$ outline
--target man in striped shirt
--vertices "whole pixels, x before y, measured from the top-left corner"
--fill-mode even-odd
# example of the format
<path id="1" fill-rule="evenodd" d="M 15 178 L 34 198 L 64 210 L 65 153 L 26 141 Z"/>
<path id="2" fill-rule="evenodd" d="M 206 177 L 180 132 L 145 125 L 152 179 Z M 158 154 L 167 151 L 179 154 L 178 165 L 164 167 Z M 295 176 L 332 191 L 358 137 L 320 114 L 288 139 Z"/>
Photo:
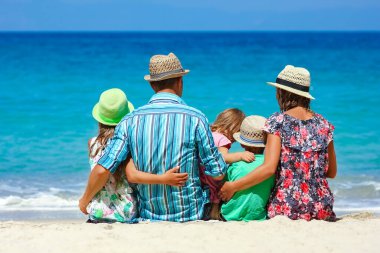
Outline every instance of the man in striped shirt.
<path id="1" fill-rule="evenodd" d="M 202 189 L 199 177 L 199 166 L 201 162 L 204 166 L 205 173 L 217 179 L 223 179 L 227 166 L 214 143 L 207 119 L 201 112 L 189 106 L 181 99 L 183 87 L 182 76 L 190 72 L 183 69 L 177 57 L 173 53 L 166 56 L 152 56 L 150 64 L 150 75 L 145 77 L 156 93 L 151 99 L 148 104 L 135 110 L 124 118 L 115 129 L 115 135 L 105 150 L 104 154 L 91 174 L 96 170 L 105 174 L 113 173 L 122 161 L 126 160 L 128 156 L 132 158 L 137 171 L 127 165 L 127 178 L 130 183 L 137 183 L 137 197 L 140 216 L 145 219 L 172 221 L 177 221 L 181 222 L 202 219 L 205 205 L 208 201 Z M 188 174 L 188 179 L 181 188 L 167 185 L 149 184 L 137 176 L 138 171 L 155 174 L 162 174 L 175 166 L 179 166 L 179 172 Z M 84 195 L 80 202 L 81 210 L 103 180 L 98 177 L 90 177 L 88 186 Z"/>

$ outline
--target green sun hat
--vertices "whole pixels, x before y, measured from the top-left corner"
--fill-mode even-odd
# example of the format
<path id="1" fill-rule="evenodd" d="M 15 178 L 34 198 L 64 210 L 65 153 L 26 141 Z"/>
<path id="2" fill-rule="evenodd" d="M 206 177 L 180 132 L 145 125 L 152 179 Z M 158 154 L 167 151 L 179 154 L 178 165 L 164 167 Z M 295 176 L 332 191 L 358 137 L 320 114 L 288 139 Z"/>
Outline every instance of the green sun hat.
<path id="1" fill-rule="evenodd" d="M 115 126 L 120 122 L 123 117 L 134 110 L 134 106 L 128 101 L 127 97 L 123 91 L 117 88 L 113 88 L 105 91 L 101 94 L 99 101 L 94 107 L 92 113 L 93 117 L 99 122 L 105 125 L 111 126 Z"/>

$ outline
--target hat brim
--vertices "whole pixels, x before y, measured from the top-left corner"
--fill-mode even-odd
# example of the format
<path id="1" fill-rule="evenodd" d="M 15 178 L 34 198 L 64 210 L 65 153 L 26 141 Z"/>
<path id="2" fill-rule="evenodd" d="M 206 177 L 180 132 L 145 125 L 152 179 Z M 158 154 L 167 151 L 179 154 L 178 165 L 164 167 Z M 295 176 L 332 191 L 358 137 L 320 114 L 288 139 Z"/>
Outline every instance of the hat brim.
<path id="1" fill-rule="evenodd" d="M 240 132 L 236 132 L 238 133 L 234 133 L 233 136 L 234 139 L 241 144 L 246 145 L 244 146 L 257 147 L 265 147 L 265 144 L 255 144 L 249 143 L 241 139 L 240 134 Z"/>
<path id="2" fill-rule="evenodd" d="M 97 103 L 93 108 L 92 114 L 94 119 L 100 123 L 104 125 L 111 126 L 115 126 L 121 121 L 110 122 L 104 121 L 100 116 L 99 107 L 99 103 Z M 134 107 L 132 103 L 128 101 L 128 105 L 129 113 L 133 111 L 134 109 Z M 126 116 L 128 114 L 127 112 Z"/>
<path id="3" fill-rule="evenodd" d="M 304 92 L 293 88 L 276 83 L 271 82 L 267 82 L 267 84 L 268 84 L 275 87 L 291 92 L 300 96 L 302 96 L 310 99 L 312 100 L 316 99 L 308 92 Z"/>
<path id="4" fill-rule="evenodd" d="M 189 70 L 185 70 L 182 72 L 171 74 L 165 75 L 159 78 L 151 78 L 151 76 L 150 75 L 146 75 L 145 74 L 144 79 L 149 82 L 156 81 L 160 81 L 172 78 L 180 77 L 185 75 L 189 73 L 191 71 Z"/>

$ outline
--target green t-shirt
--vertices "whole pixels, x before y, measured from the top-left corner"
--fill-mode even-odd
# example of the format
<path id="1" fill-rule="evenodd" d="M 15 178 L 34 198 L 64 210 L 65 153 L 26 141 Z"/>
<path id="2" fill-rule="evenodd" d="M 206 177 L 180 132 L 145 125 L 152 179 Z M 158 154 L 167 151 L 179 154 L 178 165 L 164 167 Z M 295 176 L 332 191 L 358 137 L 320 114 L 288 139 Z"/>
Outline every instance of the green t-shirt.
<path id="1" fill-rule="evenodd" d="M 236 192 L 229 202 L 222 205 L 221 209 L 221 213 L 226 220 L 250 221 L 251 220 L 266 220 L 266 206 L 274 184 L 275 177 L 273 176 L 261 183 L 242 191 Z M 245 176 L 262 164 L 264 161 L 264 155 L 255 155 L 255 161 L 251 163 L 247 163 L 242 161 L 234 163 L 228 168 L 227 175 L 227 181 L 235 181 Z"/>

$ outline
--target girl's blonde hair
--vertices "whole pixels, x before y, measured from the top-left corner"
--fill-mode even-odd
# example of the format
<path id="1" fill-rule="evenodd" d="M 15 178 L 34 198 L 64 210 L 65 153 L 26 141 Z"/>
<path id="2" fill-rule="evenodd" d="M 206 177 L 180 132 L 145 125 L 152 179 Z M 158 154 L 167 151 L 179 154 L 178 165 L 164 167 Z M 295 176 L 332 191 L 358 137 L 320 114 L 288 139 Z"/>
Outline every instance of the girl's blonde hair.
<path id="1" fill-rule="evenodd" d="M 233 141 L 233 134 L 239 131 L 241 126 L 242 122 L 246 116 L 245 115 L 240 109 L 234 108 L 230 108 L 232 109 L 227 109 L 220 113 L 217 117 L 215 121 L 211 126 L 211 130 L 214 132 L 218 132 L 226 136 L 229 140 Z"/>
<path id="2" fill-rule="evenodd" d="M 110 126 L 99 123 L 99 130 L 98 135 L 93 143 L 89 147 L 89 158 L 93 158 L 102 152 L 106 146 L 109 140 L 113 137 L 115 129 L 115 126 Z M 116 180 L 116 182 L 120 182 L 122 175 L 122 169 L 126 167 L 126 163 L 125 161 L 120 164 L 118 168 L 113 175 Z"/>

